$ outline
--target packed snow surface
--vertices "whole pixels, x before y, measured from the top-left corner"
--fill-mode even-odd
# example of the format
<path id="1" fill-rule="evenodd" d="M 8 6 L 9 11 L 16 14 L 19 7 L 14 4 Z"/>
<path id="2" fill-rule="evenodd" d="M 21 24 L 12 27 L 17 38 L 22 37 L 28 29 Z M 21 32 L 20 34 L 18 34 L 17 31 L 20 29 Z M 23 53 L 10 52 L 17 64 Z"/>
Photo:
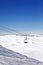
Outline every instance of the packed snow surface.
<path id="1" fill-rule="evenodd" d="M 24 43 L 25 36 L 21 36 L 11 35 L 3 35 L 5 36 L 0 36 L 0 45 L 1 45 L 7 48 L 8 49 L 10 49 L 14 51 L 22 54 L 27 56 L 38 60 L 43 62 L 43 36 L 39 35 L 40 36 L 28 36 L 27 39 L 28 43 L 26 43 L 28 44 Z"/>

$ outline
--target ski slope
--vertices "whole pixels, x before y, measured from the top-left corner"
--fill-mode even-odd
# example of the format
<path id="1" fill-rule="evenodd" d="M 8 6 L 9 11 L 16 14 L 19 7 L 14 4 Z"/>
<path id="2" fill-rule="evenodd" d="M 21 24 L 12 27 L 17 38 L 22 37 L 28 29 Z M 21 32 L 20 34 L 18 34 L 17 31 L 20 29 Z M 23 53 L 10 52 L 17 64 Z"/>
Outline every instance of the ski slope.
<path id="1" fill-rule="evenodd" d="M 16 52 L 18 52 L 29 57 L 36 59 L 43 62 L 43 36 L 39 35 L 40 36 L 33 35 L 35 36 L 30 36 L 26 37 L 28 38 L 28 43 L 26 45 L 24 42 L 25 36 L 21 36 L 11 35 L 2 35 L 4 36 L 0 36 L 0 45 L 4 46 L 5 47 L 8 49 L 10 49 Z"/>

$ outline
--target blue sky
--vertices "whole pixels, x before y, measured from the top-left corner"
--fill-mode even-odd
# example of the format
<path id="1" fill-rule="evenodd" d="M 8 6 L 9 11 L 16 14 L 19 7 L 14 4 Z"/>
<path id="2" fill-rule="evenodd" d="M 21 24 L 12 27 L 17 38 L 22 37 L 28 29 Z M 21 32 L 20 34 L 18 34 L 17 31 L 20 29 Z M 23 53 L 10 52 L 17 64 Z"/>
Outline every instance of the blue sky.
<path id="1" fill-rule="evenodd" d="M 0 32 L 3 31 L 4 33 L 4 29 L 3 26 L 14 29 L 14 30 L 22 32 L 37 32 L 35 33 L 39 32 L 43 33 L 43 0 L 0 0 Z M 1 28 L 1 26 L 2 26 L 2 27 Z"/>

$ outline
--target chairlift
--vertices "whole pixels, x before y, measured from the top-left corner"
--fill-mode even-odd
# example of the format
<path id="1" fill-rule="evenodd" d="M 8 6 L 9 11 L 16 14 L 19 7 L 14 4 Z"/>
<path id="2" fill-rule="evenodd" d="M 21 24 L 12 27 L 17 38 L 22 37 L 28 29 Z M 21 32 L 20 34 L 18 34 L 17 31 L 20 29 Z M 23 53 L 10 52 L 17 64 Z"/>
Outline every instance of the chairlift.
<path id="1" fill-rule="evenodd" d="M 24 41 L 24 43 L 28 43 L 27 38 L 27 34 L 26 37 Z"/>

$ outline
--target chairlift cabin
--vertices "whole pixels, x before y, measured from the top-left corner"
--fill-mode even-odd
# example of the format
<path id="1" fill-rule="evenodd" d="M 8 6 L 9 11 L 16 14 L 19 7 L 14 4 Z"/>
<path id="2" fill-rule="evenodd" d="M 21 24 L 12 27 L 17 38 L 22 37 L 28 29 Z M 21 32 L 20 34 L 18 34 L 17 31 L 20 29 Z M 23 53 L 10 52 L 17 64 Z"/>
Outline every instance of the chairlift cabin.
<path id="1" fill-rule="evenodd" d="M 28 43 L 27 38 L 27 34 L 26 37 L 24 41 L 24 43 Z"/>

